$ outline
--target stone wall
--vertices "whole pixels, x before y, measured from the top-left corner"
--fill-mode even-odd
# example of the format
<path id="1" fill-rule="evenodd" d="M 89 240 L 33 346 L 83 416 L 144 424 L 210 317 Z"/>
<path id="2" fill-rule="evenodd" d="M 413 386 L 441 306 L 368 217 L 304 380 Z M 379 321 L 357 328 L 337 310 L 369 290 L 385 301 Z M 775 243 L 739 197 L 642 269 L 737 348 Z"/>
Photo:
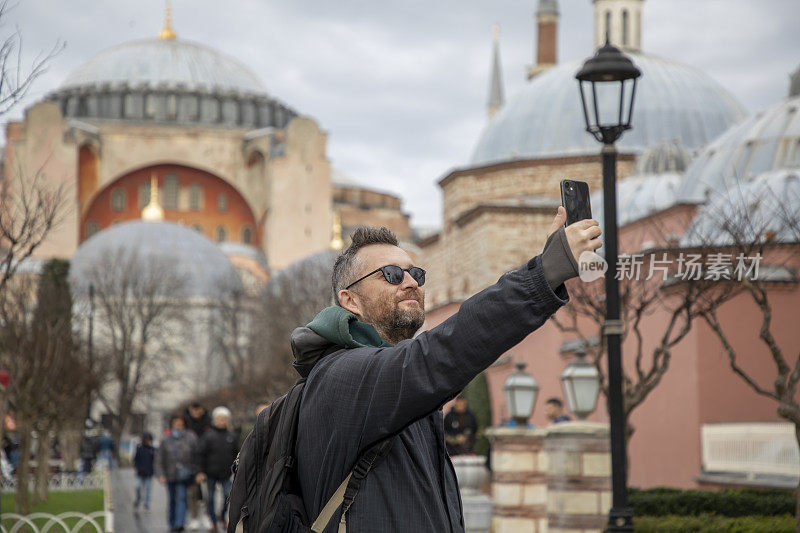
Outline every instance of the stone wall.
<path id="1" fill-rule="evenodd" d="M 495 282 L 504 272 L 518 267 L 540 251 L 555 214 L 555 207 L 560 204 L 560 180 L 570 178 L 587 181 L 591 191 L 601 189 L 601 161 L 598 155 L 515 161 L 487 166 L 453 171 L 439 182 L 443 193 L 444 222 L 442 233 L 421 243 L 421 263 L 429 272 L 426 303 L 429 310 L 454 301 L 461 301 Z M 621 154 L 618 161 L 618 177 L 622 178 L 633 172 L 634 156 Z"/>
<path id="2" fill-rule="evenodd" d="M 569 422 L 551 426 L 545 429 L 515 428 L 493 428 L 486 432 L 491 440 L 492 496 L 494 506 L 493 533 L 586 533 L 603 531 L 611 504 L 610 459 L 608 425 L 584 422 Z"/>

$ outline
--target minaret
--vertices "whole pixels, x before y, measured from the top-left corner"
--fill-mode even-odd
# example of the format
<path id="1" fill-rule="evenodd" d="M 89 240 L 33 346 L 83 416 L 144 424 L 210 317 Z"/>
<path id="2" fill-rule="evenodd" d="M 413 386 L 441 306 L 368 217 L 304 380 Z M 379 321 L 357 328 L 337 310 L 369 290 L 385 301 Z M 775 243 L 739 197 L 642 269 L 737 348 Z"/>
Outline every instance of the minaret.
<path id="1" fill-rule="evenodd" d="M 150 203 L 142 210 L 141 217 L 143 220 L 152 221 L 159 221 L 164 219 L 164 209 L 160 206 L 158 198 L 158 182 L 155 173 L 151 174 L 150 197 Z"/>
<path id="2" fill-rule="evenodd" d="M 165 5 L 165 24 L 163 29 L 159 33 L 159 39 L 164 40 L 176 40 L 176 34 L 171 26 L 171 10 L 170 1 L 166 0 Z"/>
<path id="3" fill-rule="evenodd" d="M 639 52 L 642 47 L 642 24 L 641 14 L 643 0 L 593 0 L 594 6 L 594 43 L 595 49 L 602 47 L 606 41 L 606 34 L 611 44 L 625 51 Z"/>
<path id="4" fill-rule="evenodd" d="M 499 46 L 499 26 L 494 25 L 492 29 L 493 33 L 493 61 L 487 110 L 488 118 L 491 119 L 504 104 L 504 96 Z"/>
<path id="5" fill-rule="evenodd" d="M 800 95 L 800 66 L 796 71 L 790 75 L 789 97 L 792 98 Z"/>
<path id="6" fill-rule="evenodd" d="M 540 73 L 554 66 L 557 62 L 557 28 L 559 17 L 558 5 L 557 0 L 539 0 L 536 13 L 537 29 L 537 43 L 534 51 L 536 58 L 536 63 L 528 67 L 527 79 L 531 79 Z"/>

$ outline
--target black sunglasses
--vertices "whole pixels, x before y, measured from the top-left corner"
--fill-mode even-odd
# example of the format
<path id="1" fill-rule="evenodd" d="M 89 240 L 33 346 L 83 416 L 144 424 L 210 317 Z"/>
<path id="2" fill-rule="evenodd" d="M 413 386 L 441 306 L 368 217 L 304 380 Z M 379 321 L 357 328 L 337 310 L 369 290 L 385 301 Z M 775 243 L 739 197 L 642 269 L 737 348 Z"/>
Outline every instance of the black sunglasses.
<path id="1" fill-rule="evenodd" d="M 359 282 L 376 273 L 381 272 L 387 282 L 393 285 L 397 285 L 401 284 L 404 278 L 404 273 L 408 272 L 412 278 L 416 281 L 419 286 L 424 285 L 426 272 L 424 269 L 417 267 L 412 267 L 404 269 L 396 265 L 386 265 L 375 270 L 362 277 L 345 287 L 345 289 L 348 289 Z"/>

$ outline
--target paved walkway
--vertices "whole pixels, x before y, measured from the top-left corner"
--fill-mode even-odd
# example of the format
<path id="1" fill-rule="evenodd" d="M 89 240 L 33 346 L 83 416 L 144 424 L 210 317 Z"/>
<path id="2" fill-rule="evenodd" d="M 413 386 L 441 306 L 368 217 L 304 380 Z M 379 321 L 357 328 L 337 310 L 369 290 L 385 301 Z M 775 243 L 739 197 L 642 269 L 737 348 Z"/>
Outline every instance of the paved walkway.
<path id="1" fill-rule="evenodd" d="M 154 478 L 152 482 L 150 509 L 145 511 L 141 506 L 136 513 L 133 508 L 135 497 L 136 478 L 133 469 L 129 468 L 113 469 L 111 478 L 114 501 L 114 524 L 116 533 L 162 533 L 170 531 L 167 524 L 167 495 L 165 487 Z"/>
<path id="2" fill-rule="evenodd" d="M 111 478 L 114 501 L 114 525 L 115 533 L 164 533 L 169 531 L 167 520 L 167 506 L 168 498 L 166 488 L 154 478 L 152 482 L 150 509 L 146 510 L 141 506 L 135 511 L 132 506 L 135 499 L 136 477 L 133 468 L 119 468 L 112 471 Z M 200 508 L 201 516 L 205 516 L 205 505 L 203 501 Z M 217 503 L 218 509 L 221 504 L 221 491 L 218 491 Z M 200 527 L 199 532 L 207 532 L 206 528 Z M 187 510 L 187 533 L 189 519 Z"/>

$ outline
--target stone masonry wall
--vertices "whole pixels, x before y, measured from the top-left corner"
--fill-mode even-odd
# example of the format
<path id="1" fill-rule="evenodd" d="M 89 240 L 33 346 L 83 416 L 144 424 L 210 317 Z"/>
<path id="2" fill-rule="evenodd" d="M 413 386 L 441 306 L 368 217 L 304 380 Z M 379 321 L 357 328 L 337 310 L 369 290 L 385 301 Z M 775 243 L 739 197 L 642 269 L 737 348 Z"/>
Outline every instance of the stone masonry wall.
<path id="1" fill-rule="evenodd" d="M 491 441 L 492 493 L 494 512 L 492 531 L 498 533 L 592 533 L 603 531 L 611 504 L 610 459 L 608 425 L 584 422 L 569 422 L 550 426 L 545 429 L 494 427 L 487 432 Z"/>

